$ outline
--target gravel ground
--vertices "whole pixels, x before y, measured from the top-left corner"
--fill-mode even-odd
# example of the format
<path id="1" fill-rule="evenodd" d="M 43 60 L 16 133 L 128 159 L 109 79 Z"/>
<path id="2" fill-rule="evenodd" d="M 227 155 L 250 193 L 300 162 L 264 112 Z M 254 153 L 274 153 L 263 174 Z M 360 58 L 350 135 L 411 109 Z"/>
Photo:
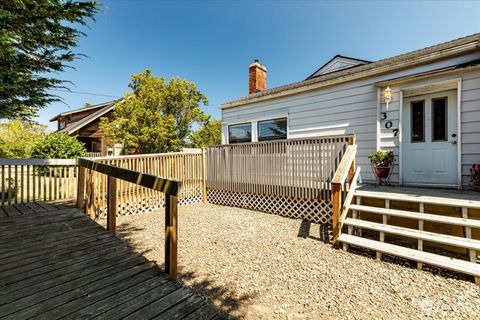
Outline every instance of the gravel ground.
<path id="1" fill-rule="evenodd" d="M 309 230 L 301 227 L 302 221 L 249 210 L 211 205 L 192 205 L 179 208 L 179 281 L 210 299 L 233 317 L 244 319 L 470 319 L 480 319 L 480 287 L 461 277 L 445 277 L 439 272 L 418 271 L 404 263 L 377 262 L 371 254 L 354 254 L 335 249 L 319 240 L 319 225 L 311 224 Z M 117 218 L 118 234 L 136 250 L 159 264 L 163 265 L 164 211 Z"/>

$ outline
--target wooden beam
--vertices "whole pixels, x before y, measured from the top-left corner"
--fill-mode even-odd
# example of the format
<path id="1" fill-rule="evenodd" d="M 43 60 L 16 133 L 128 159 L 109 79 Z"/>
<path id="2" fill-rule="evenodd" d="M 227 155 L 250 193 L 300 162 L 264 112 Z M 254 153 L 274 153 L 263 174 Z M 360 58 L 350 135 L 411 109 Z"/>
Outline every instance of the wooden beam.
<path id="1" fill-rule="evenodd" d="M 101 163 L 84 158 L 78 158 L 78 165 L 113 177 L 145 187 L 159 191 L 169 195 L 173 195 L 177 196 L 180 186 L 180 182 L 176 180 L 163 178 L 152 175 L 110 165 Z"/>
<path id="2" fill-rule="evenodd" d="M 108 175 L 107 186 L 107 229 L 112 235 L 116 235 L 116 225 L 117 203 L 117 187 L 116 178 L 109 176 Z"/>
<path id="3" fill-rule="evenodd" d="M 165 195 L 165 272 L 170 275 L 171 280 L 176 280 L 177 276 L 177 238 L 178 234 L 177 229 L 177 220 L 178 200 L 176 196 L 170 195 Z"/>
<path id="4" fill-rule="evenodd" d="M 77 184 L 77 208 L 82 211 L 84 211 L 85 201 L 85 173 L 86 169 L 83 167 L 79 167 L 78 169 Z M 34 197 L 35 199 L 35 194 Z"/>
<path id="5" fill-rule="evenodd" d="M 341 211 L 342 204 L 341 199 L 341 184 L 335 183 L 336 184 L 332 184 L 333 201 L 332 214 L 332 238 L 334 245 L 340 233 L 339 226 L 339 222 Z"/>
<path id="6" fill-rule="evenodd" d="M 206 149 L 204 148 L 202 148 L 202 200 L 205 205 L 207 203 L 207 199 L 206 180 Z"/>

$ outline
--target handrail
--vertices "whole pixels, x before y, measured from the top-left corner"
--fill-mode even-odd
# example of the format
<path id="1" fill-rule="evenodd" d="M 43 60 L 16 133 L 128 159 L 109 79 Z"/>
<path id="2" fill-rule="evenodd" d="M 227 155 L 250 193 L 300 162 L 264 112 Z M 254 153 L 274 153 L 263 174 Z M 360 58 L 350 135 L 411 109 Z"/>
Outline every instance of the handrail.
<path id="1" fill-rule="evenodd" d="M 357 146 L 355 145 L 349 145 L 346 150 L 331 182 L 333 184 L 343 184 L 346 180 L 347 176 L 348 176 L 351 165 L 355 158 Z"/>
<path id="2" fill-rule="evenodd" d="M 180 183 L 178 180 L 164 178 L 145 173 L 143 173 L 124 168 L 114 166 L 97 162 L 97 158 L 95 161 L 84 158 L 78 158 L 77 162 L 79 166 L 89 169 L 132 183 L 155 190 L 162 192 L 169 195 L 177 196 Z"/>
<path id="3" fill-rule="evenodd" d="M 359 178 L 361 170 L 361 167 L 357 167 L 357 168 L 354 175 L 352 179 L 352 181 L 350 181 L 349 190 L 342 206 L 342 211 L 339 217 L 338 222 L 338 233 L 333 235 L 332 240 L 332 241 L 334 245 L 337 241 L 338 237 L 340 236 L 344 221 L 350 209 L 350 206 L 354 197 L 354 194 L 357 187 L 357 182 Z"/>
<path id="4" fill-rule="evenodd" d="M 180 152 L 158 153 L 137 154 L 135 155 L 129 155 L 109 156 L 95 157 L 95 161 L 100 160 L 113 160 L 132 159 L 130 158 L 138 159 L 156 157 L 165 156 L 169 156 L 195 154 L 199 154 L 202 152 L 200 151 L 185 151 Z"/>
<path id="5" fill-rule="evenodd" d="M 144 187 L 159 191 L 165 193 L 165 272 L 169 274 L 172 279 L 176 281 L 177 275 L 177 238 L 178 234 L 177 230 L 178 194 L 180 186 L 180 182 L 173 179 L 168 179 L 144 173 L 101 163 L 84 158 L 78 158 L 77 162 L 79 167 L 78 180 L 77 207 L 84 210 L 86 212 L 91 209 L 94 196 L 92 187 L 90 190 L 91 194 L 89 196 L 88 206 L 85 205 L 85 199 L 86 171 L 87 169 L 101 173 L 108 176 L 107 185 L 107 228 L 114 236 L 116 232 L 117 196 L 116 178 Z"/>
<path id="6" fill-rule="evenodd" d="M 349 145 L 346 150 L 331 182 L 332 190 L 333 205 L 332 210 L 332 242 L 334 245 L 340 233 L 339 226 L 340 217 L 342 212 L 342 190 L 346 192 L 346 186 L 347 176 L 350 183 L 352 183 L 355 175 L 355 158 L 357 147 L 356 145 Z"/>

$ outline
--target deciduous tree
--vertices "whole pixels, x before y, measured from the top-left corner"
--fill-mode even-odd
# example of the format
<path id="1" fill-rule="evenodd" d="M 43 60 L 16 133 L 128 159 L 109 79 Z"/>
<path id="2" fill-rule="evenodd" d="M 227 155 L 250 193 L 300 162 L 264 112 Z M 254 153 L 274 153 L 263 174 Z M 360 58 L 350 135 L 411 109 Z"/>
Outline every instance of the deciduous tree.
<path id="1" fill-rule="evenodd" d="M 177 151 L 188 145 L 194 124 L 202 126 L 210 119 L 199 106 L 208 104 L 208 100 L 197 88 L 195 83 L 179 78 L 173 78 L 166 82 L 164 77 L 155 77 L 149 69 L 141 73 L 133 75 L 129 86 L 131 90 L 125 94 L 123 99 L 116 104 L 113 119 L 102 118 L 100 126 L 103 132 L 115 142 L 123 143 L 127 153 L 153 153 Z"/>
<path id="2" fill-rule="evenodd" d="M 212 146 L 221 144 L 221 136 L 222 126 L 220 120 L 210 120 L 202 127 L 198 130 L 194 132 L 191 137 L 191 143 L 192 147 L 199 148 Z"/>
<path id="3" fill-rule="evenodd" d="M 27 158 L 31 156 L 33 146 L 40 140 L 46 129 L 46 126 L 24 121 L 17 119 L 11 121 L 6 123 L 0 124 L 0 157 L 7 158 Z"/>

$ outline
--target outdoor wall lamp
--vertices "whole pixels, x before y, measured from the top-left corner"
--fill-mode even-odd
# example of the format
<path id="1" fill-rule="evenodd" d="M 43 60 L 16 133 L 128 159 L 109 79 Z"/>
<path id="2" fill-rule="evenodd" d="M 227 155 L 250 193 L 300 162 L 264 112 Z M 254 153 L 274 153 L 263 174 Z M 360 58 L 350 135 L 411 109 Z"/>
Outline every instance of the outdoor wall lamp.
<path id="1" fill-rule="evenodd" d="M 388 110 L 389 101 L 390 103 L 392 99 L 392 91 L 388 85 L 386 89 L 385 89 L 383 93 L 385 102 L 386 102 L 387 110 Z"/>

